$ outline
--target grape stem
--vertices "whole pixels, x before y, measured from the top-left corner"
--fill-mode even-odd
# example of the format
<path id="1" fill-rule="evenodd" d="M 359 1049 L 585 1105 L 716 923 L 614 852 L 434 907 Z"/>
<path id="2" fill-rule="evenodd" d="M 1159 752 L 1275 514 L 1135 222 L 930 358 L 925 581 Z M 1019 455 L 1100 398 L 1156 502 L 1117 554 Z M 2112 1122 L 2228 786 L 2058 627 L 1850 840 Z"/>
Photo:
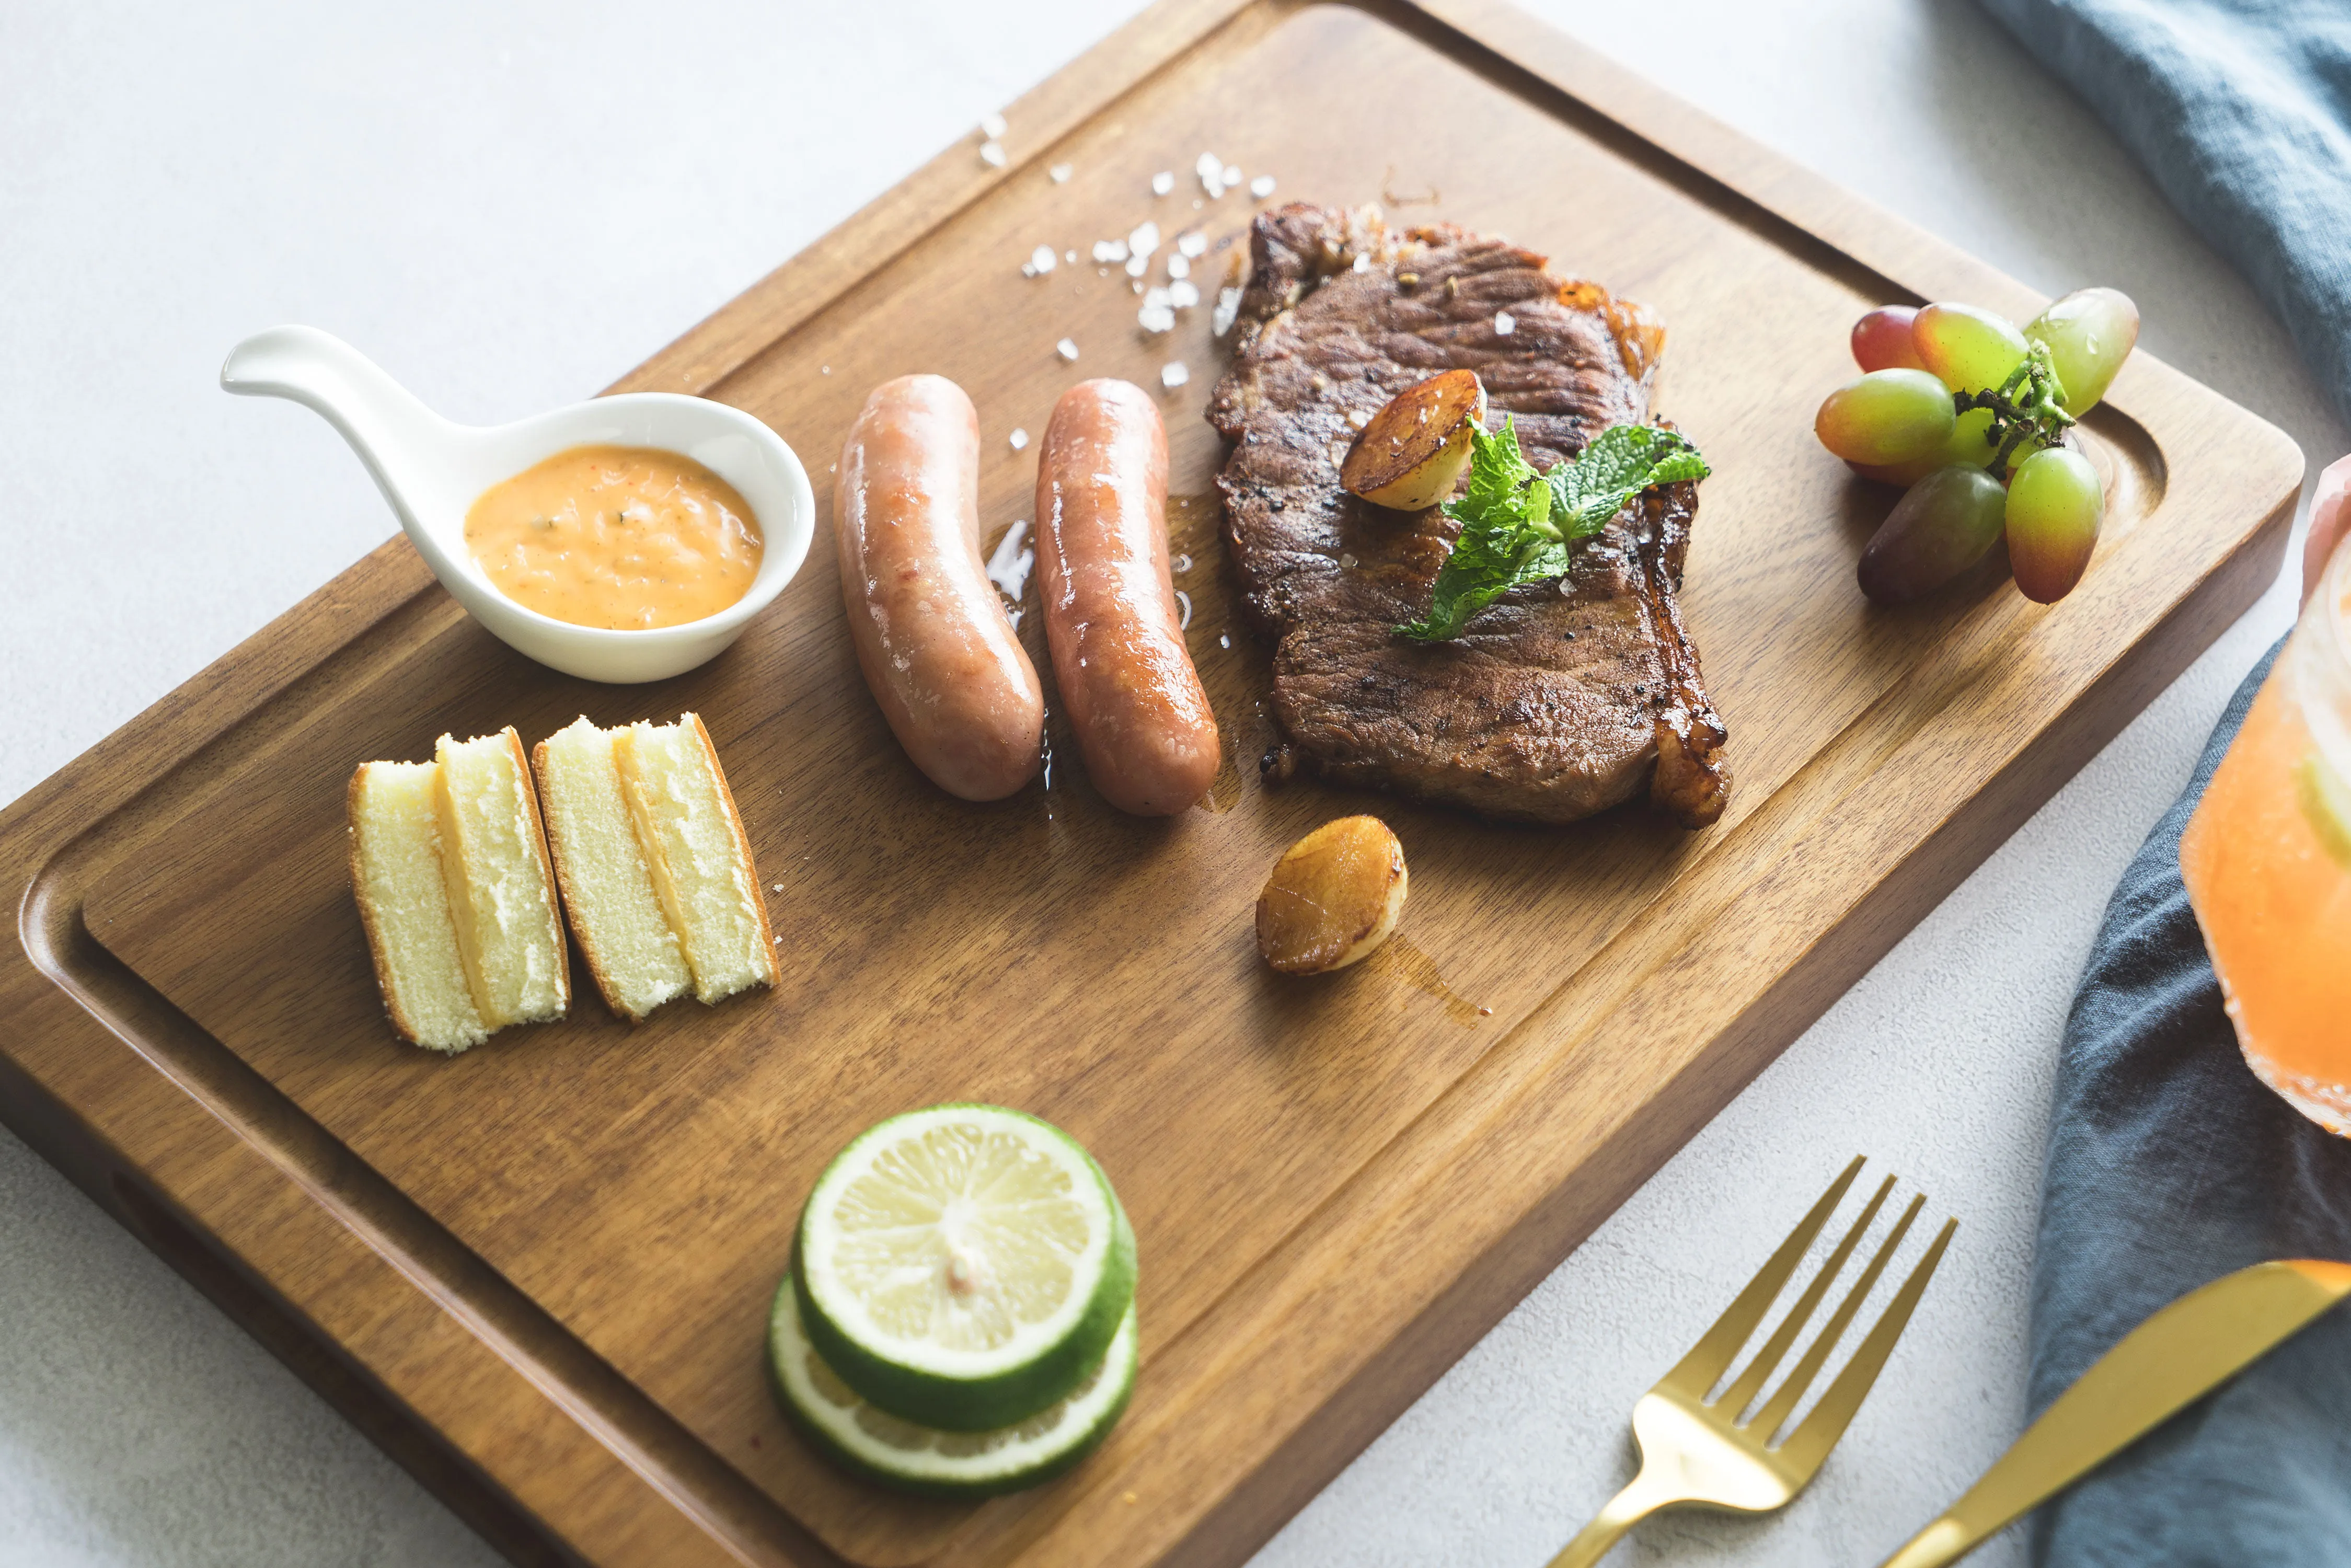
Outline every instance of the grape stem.
<path id="1" fill-rule="evenodd" d="M 2016 450 L 2029 440 L 2037 449 L 2063 445 L 2067 429 L 2076 422 L 2060 405 L 2064 393 L 2045 345 L 2033 340 L 2027 356 L 1999 388 L 1953 393 L 1955 413 L 1959 415 L 1982 408 L 1993 414 L 1986 437 L 1996 444 L 1996 453 L 1988 468 L 1995 476 L 2004 474 Z"/>

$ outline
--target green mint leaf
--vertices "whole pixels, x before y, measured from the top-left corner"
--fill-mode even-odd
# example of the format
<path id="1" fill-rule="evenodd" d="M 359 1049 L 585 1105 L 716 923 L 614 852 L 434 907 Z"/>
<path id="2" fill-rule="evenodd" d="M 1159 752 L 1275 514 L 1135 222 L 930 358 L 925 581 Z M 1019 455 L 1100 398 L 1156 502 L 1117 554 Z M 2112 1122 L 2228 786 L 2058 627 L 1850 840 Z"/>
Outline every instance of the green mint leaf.
<path id="1" fill-rule="evenodd" d="M 1517 441 L 1513 422 L 1507 420 L 1499 434 L 1473 429 L 1470 476 L 1463 497 L 1445 508 L 1463 527 L 1433 587 L 1430 608 L 1421 619 L 1397 628 L 1406 636 L 1425 643 L 1457 637 L 1467 620 L 1520 580 L 1542 546 L 1559 543 L 1546 527 L 1553 497 L 1540 475 L 1525 459 Z"/>
<path id="2" fill-rule="evenodd" d="M 1464 530 L 1434 584 L 1430 607 L 1422 619 L 1397 628 L 1404 635 L 1419 642 L 1447 641 L 1458 635 L 1468 619 L 1520 581 L 1539 580 L 1541 565 L 1550 564 L 1552 575 L 1565 570 L 1566 546 L 1540 535 L 1508 532 L 1500 529 Z M 1548 560 L 1552 554 L 1559 558 L 1554 565 Z"/>
<path id="3" fill-rule="evenodd" d="M 1540 476 L 1522 455 L 1510 420 L 1499 434 L 1474 431 L 1469 482 L 1461 499 L 1447 506 L 1447 513 L 1463 527 L 1433 587 L 1430 609 L 1420 620 L 1397 627 L 1402 634 L 1423 643 L 1457 637 L 1472 617 L 1513 587 L 1562 577 L 1571 569 L 1573 543 L 1597 533 L 1632 499 L 1654 485 L 1705 478 L 1710 470 L 1694 446 L 1677 433 L 1648 425 L 1614 425 L 1595 438 L 1580 456 Z"/>
<path id="4" fill-rule="evenodd" d="M 1523 455 L 1515 434 L 1514 422 L 1507 418 L 1499 434 L 1478 428 L 1472 431 L 1472 459 L 1468 484 L 1461 500 L 1447 505 L 1447 515 L 1463 521 L 1466 528 L 1508 518 L 1513 522 L 1525 511 L 1527 494 L 1541 477 Z"/>
<path id="5" fill-rule="evenodd" d="M 1602 432 L 1577 459 L 1556 466 L 1547 477 L 1554 495 L 1562 536 L 1573 541 L 1597 534 L 1633 498 L 1656 485 L 1705 478 L 1710 471 L 1694 446 L 1677 433 L 1650 425 L 1617 425 Z"/>

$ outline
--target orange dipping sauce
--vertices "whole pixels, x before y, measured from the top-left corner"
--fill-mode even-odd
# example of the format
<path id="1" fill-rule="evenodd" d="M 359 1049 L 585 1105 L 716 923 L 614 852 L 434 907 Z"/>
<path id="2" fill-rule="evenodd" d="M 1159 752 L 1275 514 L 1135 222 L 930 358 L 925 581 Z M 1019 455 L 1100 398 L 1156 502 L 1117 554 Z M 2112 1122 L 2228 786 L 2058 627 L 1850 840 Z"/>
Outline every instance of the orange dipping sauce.
<path id="1" fill-rule="evenodd" d="M 749 590 L 764 547 L 753 512 L 738 493 L 712 471 L 684 455 L 659 449 L 599 444 L 569 448 L 485 491 L 467 511 L 464 533 L 469 552 L 503 594 L 528 609 L 572 624 L 612 630 L 645 630 L 700 621 L 734 604 Z"/>

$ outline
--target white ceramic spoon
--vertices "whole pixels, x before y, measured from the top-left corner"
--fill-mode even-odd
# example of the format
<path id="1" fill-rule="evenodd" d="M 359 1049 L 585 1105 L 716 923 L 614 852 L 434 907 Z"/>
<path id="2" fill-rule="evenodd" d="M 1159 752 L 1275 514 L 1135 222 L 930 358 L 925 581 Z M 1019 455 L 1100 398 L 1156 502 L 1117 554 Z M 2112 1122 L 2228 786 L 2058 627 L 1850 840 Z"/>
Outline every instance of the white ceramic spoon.
<path id="1" fill-rule="evenodd" d="M 462 426 L 442 419 L 350 346 L 314 328 L 281 325 L 247 339 L 231 351 L 220 382 L 232 393 L 287 398 L 319 412 L 338 430 L 367 466 L 414 545 L 441 582 L 494 634 L 526 655 L 564 673 L 600 682 L 624 684 L 660 680 L 699 665 L 722 652 L 790 580 L 805 559 L 812 537 L 815 506 L 807 475 L 793 451 L 760 420 L 721 402 L 676 394 L 634 393 L 595 399 L 496 427 Z M 610 630 L 573 625 L 528 609 L 505 596 L 475 561 L 463 538 L 465 513 L 485 489 L 565 449 L 590 443 L 653 447 L 684 455 L 709 468 L 738 491 L 754 511 L 764 541 L 760 566 L 746 595 L 726 610 L 693 622 L 651 630 Z"/>

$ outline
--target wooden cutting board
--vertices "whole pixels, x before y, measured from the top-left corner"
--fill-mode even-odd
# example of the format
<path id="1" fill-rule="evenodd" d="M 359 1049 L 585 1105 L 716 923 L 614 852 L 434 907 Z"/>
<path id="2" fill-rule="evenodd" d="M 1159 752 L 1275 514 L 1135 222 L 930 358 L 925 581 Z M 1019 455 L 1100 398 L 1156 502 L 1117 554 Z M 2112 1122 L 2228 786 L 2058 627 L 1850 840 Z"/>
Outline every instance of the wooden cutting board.
<path id="1" fill-rule="evenodd" d="M 2237 615 L 2276 570 L 2303 462 L 2283 434 L 2142 354 L 2088 425 L 2112 488 L 2105 535 L 2082 589 L 2045 610 L 1991 574 L 1917 610 L 1870 608 L 1852 568 L 1889 497 L 1846 477 L 1810 434 L 1817 398 L 1849 374 L 1845 329 L 1871 303 L 1959 297 L 2024 319 L 2040 302 L 2013 282 L 1843 194 L 1501 6 L 1167 0 L 1010 110 L 1005 169 L 956 147 L 619 384 L 709 394 L 758 413 L 802 453 L 820 495 L 850 414 L 876 381 L 919 369 L 953 376 L 982 412 L 986 532 L 1029 517 L 1034 452 L 1011 445 L 1081 376 L 1191 374 L 1164 396 L 1190 640 L 1231 751 L 1210 800 L 1169 822 L 1123 818 L 1094 797 L 1058 723 L 1050 783 L 989 807 L 946 799 L 905 762 L 851 660 L 827 529 L 782 601 L 716 664 L 655 687 L 595 687 L 532 665 L 475 626 L 396 539 L 7 812 L 0 849 L 26 902 L 1 990 L 0 1102 L 15 1124 L 329 1393 L 518 1560 L 924 1564 L 1235 1563 L 1267 1536 Z M 1730 737 L 1739 787 L 1720 824 L 1690 835 L 1635 807 L 1565 830 L 1508 829 L 1361 792 L 1259 782 L 1268 651 L 1240 622 L 1208 492 L 1220 449 L 1199 413 L 1224 361 L 1204 305 L 1165 338 L 1141 334 L 1129 278 L 1088 252 L 1144 221 L 1209 242 L 1195 273 L 1211 300 L 1258 203 L 1207 196 L 1189 172 L 1204 149 L 1297 198 L 1387 205 L 1511 236 L 1654 308 L 1669 328 L 1659 403 L 1710 456 L 1682 601 Z M 760 1333 L 801 1196 L 833 1151 L 882 1115 L 953 1097 L 1006 1102 L 1069 1127 L 1112 1173 L 1141 1238 L 1144 1375 L 1131 1415 L 1099 1457 L 1050 1489 L 977 1507 L 909 1501 L 845 1479 L 790 1435 L 759 1376 Z M 344 880 L 343 785 L 360 759 L 428 756 L 435 736 L 668 716 L 701 712 L 728 768 L 761 870 L 788 977 L 777 994 L 671 1007 L 632 1031 L 594 1003 L 448 1061 L 396 1043 L 382 1019 Z M 1406 844 L 1414 888 L 1401 936 L 1377 960 L 1333 977 L 1280 980 L 1255 959 L 1249 912 L 1271 859 L 1309 826 L 1354 810 L 1381 813 Z M 1032 280 L 1019 267 L 1038 244 L 1081 258 Z"/>

